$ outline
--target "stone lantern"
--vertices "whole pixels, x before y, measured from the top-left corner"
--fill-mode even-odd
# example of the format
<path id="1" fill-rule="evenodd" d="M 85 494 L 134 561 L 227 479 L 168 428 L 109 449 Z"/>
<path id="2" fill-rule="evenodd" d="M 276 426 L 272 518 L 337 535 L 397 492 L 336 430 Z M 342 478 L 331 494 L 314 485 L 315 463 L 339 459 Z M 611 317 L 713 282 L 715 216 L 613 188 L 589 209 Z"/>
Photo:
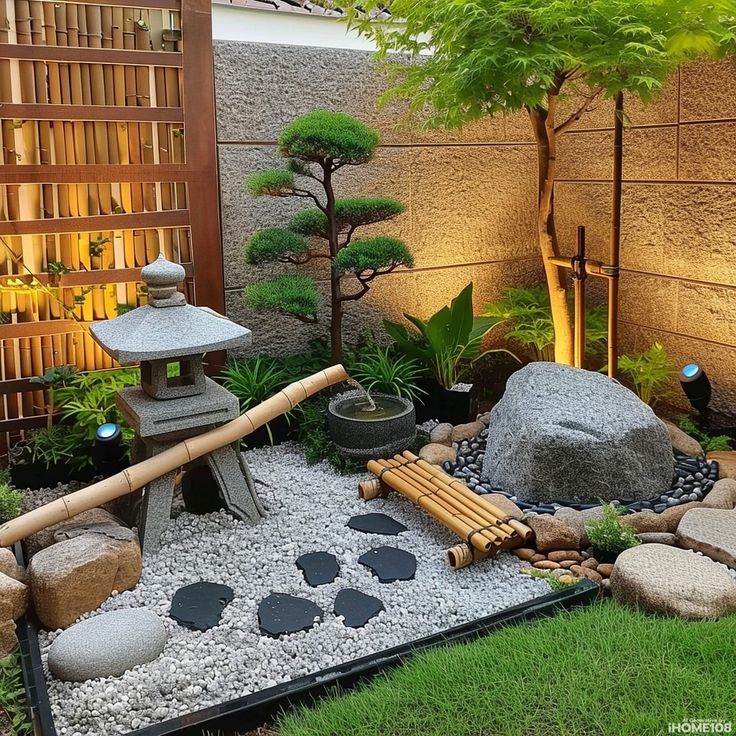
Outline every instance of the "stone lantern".
<path id="1" fill-rule="evenodd" d="M 203 361 L 205 353 L 248 345 L 252 332 L 208 308 L 189 305 L 177 286 L 186 276 L 183 267 L 159 256 L 157 260 L 141 270 L 141 277 L 148 287 L 149 303 L 111 320 L 93 324 L 90 329 L 95 340 L 112 357 L 123 365 L 140 364 L 142 386 L 123 389 L 118 393 L 117 402 L 122 414 L 136 433 L 131 459 L 134 463 L 162 452 L 182 440 L 203 433 L 240 415 L 238 398 L 204 374 Z M 210 454 L 200 461 L 209 465 L 225 505 L 237 518 L 255 522 L 264 515 L 245 460 L 236 445 L 229 445 Z M 144 552 L 152 552 L 159 548 L 161 534 L 169 523 L 176 473 L 171 471 L 144 488 L 139 530 Z"/>

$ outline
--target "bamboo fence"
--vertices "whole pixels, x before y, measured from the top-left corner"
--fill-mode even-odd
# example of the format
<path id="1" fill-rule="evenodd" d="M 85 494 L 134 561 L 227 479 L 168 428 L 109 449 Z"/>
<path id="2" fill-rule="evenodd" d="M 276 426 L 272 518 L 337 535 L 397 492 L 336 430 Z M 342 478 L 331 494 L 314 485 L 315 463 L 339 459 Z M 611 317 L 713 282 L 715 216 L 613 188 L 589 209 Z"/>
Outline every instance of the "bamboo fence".
<path id="1" fill-rule="evenodd" d="M 146 302 L 139 280 L 139 270 L 160 254 L 186 265 L 190 300 L 223 311 L 223 283 L 216 275 L 220 254 L 215 149 L 210 4 L 204 0 L 102 0 L 96 3 L 35 0 L 0 0 L 0 131 L 3 164 L 0 171 L 0 441 L 12 442 L 23 428 L 44 425 L 45 394 L 24 379 L 42 374 L 47 367 L 72 364 L 81 370 L 110 368 L 113 362 L 90 337 L 87 326 Z M 194 198 L 206 214 L 192 213 L 188 204 Z M 203 275 L 197 284 L 194 242 Z"/>

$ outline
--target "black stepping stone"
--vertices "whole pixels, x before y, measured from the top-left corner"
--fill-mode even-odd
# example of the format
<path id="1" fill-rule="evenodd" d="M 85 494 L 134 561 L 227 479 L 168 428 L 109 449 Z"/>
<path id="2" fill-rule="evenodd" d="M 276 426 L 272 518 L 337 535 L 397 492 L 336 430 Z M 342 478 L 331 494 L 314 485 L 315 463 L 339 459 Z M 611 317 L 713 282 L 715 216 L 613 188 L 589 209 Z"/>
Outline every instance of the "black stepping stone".
<path id="1" fill-rule="evenodd" d="M 337 576 L 339 571 L 339 566 L 336 557 L 330 553 L 326 552 L 316 552 L 302 555 L 296 560 L 297 567 L 303 572 L 306 582 L 313 587 L 333 582 Z"/>
<path id="2" fill-rule="evenodd" d="M 388 583 L 400 580 L 409 580 L 414 578 L 416 570 L 416 559 L 414 555 L 398 548 L 387 546 L 383 546 L 371 549 L 359 558 L 358 562 L 371 570 L 381 583 Z"/>
<path id="3" fill-rule="evenodd" d="M 385 608 L 383 602 L 379 599 L 354 589 L 349 588 L 342 590 L 337 594 L 334 607 L 335 615 L 344 617 L 344 624 L 349 627 L 354 628 L 362 627 L 372 618 Z"/>
<path id="4" fill-rule="evenodd" d="M 313 627 L 315 623 L 322 620 L 323 614 L 322 609 L 310 600 L 281 593 L 272 593 L 260 602 L 258 609 L 258 615 L 259 625 L 262 632 L 273 637 L 307 630 Z"/>
<path id="5" fill-rule="evenodd" d="M 407 531 L 407 527 L 386 514 L 380 513 L 370 513 L 351 517 L 347 523 L 348 527 L 361 532 L 388 535 L 397 535 L 402 532 Z"/>
<path id="6" fill-rule="evenodd" d="M 229 586 L 207 582 L 199 582 L 178 589 L 173 596 L 169 615 L 181 625 L 192 630 L 205 631 L 219 624 L 222 612 L 225 607 L 234 598 L 234 592 Z"/>

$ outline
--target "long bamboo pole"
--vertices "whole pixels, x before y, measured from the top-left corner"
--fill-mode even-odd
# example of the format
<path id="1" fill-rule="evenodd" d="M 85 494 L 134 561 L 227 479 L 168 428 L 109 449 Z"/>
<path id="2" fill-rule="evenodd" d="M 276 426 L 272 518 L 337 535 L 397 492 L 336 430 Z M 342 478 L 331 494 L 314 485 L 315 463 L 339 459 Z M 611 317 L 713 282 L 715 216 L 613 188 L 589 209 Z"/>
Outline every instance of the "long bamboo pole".
<path id="1" fill-rule="evenodd" d="M 608 372 L 610 377 L 616 378 L 618 374 L 618 317 L 621 220 L 622 186 L 624 102 L 623 92 L 618 92 L 615 99 L 614 137 L 613 189 L 611 237 L 609 252 L 609 263 L 611 270 L 611 276 L 608 280 Z"/>
<path id="2" fill-rule="evenodd" d="M 10 521 L 0 527 L 0 547 L 9 546 L 24 538 L 49 526 L 71 518 L 82 512 L 138 490 L 159 477 L 213 451 L 239 440 L 319 391 L 348 379 L 348 375 L 343 366 L 338 364 L 291 384 L 275 395 L 228 423 L 195 437 L 183 441 L 163 452 L 128 468 L 119 473 L 92 485 L 63 497 Z"/>

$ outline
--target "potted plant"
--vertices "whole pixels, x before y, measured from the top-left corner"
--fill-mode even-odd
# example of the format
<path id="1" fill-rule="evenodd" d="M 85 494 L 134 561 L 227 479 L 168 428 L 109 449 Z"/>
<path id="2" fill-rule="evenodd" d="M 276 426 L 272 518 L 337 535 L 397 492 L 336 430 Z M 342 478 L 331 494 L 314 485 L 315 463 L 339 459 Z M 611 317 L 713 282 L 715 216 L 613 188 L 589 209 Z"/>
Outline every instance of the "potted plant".
<path id="1" fill-rule="evenodd" d="M 454 424 L 466 422 L 473 417 L 475 407 L 475 397 L 472 384 L 461 383 L 469 368 L 485 354 L 501 352 L 511 355 L 518 360 L 510 351 L 503 349 L 482 351 L 482 340 L 492 327 L 501 322 L 502 318 L 489 316 L 473 317 L 472 298 L 473 285 L 471 281 L 451 302 L 425 321 L 415 316 L 403 314 L 413 327 L 385 320 L 384 327 L 389 335 L 404 354 L 425 366 L 431 377 L 423 387 L 427 395 L 417 413 L 419 421 L 433 419 Z"/>

